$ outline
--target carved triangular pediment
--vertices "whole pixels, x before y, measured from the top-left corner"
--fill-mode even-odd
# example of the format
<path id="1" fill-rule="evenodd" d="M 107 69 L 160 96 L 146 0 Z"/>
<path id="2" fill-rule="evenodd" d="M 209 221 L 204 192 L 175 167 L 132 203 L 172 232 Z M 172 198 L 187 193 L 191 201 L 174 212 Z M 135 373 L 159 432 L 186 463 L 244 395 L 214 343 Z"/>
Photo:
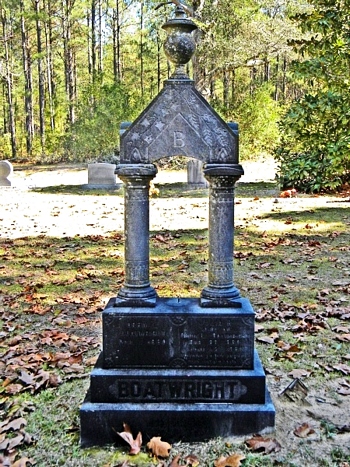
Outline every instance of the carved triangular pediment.
<path id="1" fill-rule="evenodd" d="M 180 155 L 201 160 L 208 163 L 238 163 L 238 143 L 234 134 L 229 127 L 196 90 L 190 80 L 183 82 L 172 82 L 170 79 L 161 92 L 121 137 L 121 163 L 150 163 L 161 158 Z"/>

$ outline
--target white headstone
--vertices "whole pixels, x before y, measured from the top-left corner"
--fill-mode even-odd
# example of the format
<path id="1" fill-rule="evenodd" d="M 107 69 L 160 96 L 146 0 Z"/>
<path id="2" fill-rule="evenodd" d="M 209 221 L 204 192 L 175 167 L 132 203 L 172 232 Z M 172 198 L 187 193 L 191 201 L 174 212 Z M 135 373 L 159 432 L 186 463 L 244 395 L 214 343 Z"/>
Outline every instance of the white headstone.
<path id="1" fill-rule="evenodd" d="M 187 164 L 187 181 L 189 185 L 208 187 L 208 183 L 204 176 L 203 171 L 203 162 L 199 160 L 191 159 Z"/>
<path id="2" fill-rule="evenodd" d="M 0 161 L 0 186 L 11 186 L 11 182 L 8 178 L 13 172 L 13 167 L 11 163 L 7 160 L 4 160 Z"/>
<path id="3" fill-rule="evenodd" d="M 88 164 L 88 185 L 93 186 L 117 186 L 116 179 L 115 170 L 116 166 L 115 164 L 105 163 L 94 163 L 92 164 Z"/>

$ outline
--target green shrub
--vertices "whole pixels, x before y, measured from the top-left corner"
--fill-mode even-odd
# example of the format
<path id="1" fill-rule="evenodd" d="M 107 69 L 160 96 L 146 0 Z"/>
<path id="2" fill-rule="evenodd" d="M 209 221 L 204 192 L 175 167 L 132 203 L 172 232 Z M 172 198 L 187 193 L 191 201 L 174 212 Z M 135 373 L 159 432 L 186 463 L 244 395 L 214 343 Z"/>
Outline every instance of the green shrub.
<path id="1" fill-rule="evenodd" d="M 131 109 L 129 96 L 122 84 L 101 85 L 101 86 L 89 87 L 85 90 L 83 102 L 77 112 L 77 120 L 71 127 L 64 141 L 65 152 L 68 160 L 78 161 L 101 160 L 105 161 L 117 156 L 119 151 L 119 131 L 121 121 L 129 120 L 131 113 Z"/>
<path id="2" fill-rule="evenodd" d="M 347 95 L 328 92 L 320 92 L 315 95 L 308 94 L 301 100 L 293 104 L 287 112 L 280 124 L 280 129 L 282 135 L 281 142 L 275 150 L 275 157 L 279 164 L 278 178 L 282 189 L 294 188 L 307 192 L 334 191 L 339 190 L 343 184 L 350 181 L 350 102 Z"/>

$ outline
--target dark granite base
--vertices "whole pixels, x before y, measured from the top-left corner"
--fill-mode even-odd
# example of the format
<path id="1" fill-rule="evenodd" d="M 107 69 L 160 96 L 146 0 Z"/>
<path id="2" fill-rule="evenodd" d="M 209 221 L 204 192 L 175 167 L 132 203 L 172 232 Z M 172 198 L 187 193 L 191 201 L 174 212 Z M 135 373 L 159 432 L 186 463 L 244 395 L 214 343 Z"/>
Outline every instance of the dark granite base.
<path id="1" fill-rule="evenodd" d="M 192 442 L 203 441 L 220 436 L 222 437 L 237 436 L 274 431 L 275 410 L 268 391 L 266 391 L 266 404 L 197 403 L 189 404 L 167 403 L 147 403 L 143 404 L 123 403 L 91 403 L 88 395 L 80 410 L 81 428 L 81 446 L 86 447 L 110 444 L 125 445 L 121 439 L 115 432 L 122 431 L 124 422 L 130 426 L 135 435 L 141 430 L 144 440 L 148 440 L 154 436 L 161 436 L 163 440 L 173 443 L 179 441 Z"/>
<path id="2" fill-rule="evenodd" d="M 81 430 L 81 443 L 83 447 L 123 442 L 116 433 L 127 423 L 135 434 L 140 430 L 145 440 L 155 436 L 160 436 L 170 442 L 183 440 L 188 442 L 201 441 L 219 436 L 223 437 L 245 435 L 274 430 L 275 410 L 266 387 L 265 374 L 258 355 L 254 348 L 254 312 L 248 299 L 237 299 L 240 306 L 229 308 L 202 308 L 197 298 L 159 298 L 154 308 L 126 307 L 119 305 L 113 297 L 103 312 L 103 350 L 91 375 L 90 389 L 80 410 Z"/>
<path id="3" fill-rule="evenodd" d="M 125 307 L 119 307 L 115 298 L 110 300 L 102 314 L 103 324 L 103 368 L 169 368 L 254 369 L 254 322 L 255 314 L 248 299 L 241 298 L 236 300 L 240 307 L 224 308 L 202 308 L 198 299 L 188 298 L 158 298 L 155 308 Z"/>

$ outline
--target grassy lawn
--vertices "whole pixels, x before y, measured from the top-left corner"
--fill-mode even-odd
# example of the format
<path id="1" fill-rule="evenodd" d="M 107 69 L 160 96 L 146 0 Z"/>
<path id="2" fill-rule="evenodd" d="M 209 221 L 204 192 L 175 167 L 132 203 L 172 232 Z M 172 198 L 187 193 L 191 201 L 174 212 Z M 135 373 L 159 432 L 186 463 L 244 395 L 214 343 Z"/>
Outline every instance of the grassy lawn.
<path id="1" fill-rule="evenodd" d="M 350 204 L 339 199 L 303 196 L 274 203 L 276 188 L 273 183 L 238 184 L 236 196 L 235 263 L 235 282 L 242 295 L 250 299 L 256 312 L 256 345 L 268 376 L 268 384 L 277 409 L 276 432 L 268 437 L 277 440 L 282 447 L 267 454 L 248 446 L 245 439 L 215 439 L 203 443 L 187 444 L 185 440 L 173 446 L 168 460 L 150 458 L 144 446 L 141 453 L 132 457 L 127 455 L 128 449 L 114 446 L 82 450 L 79 446 L 79 409 L 89 384 L 89 374 L 100 351 L 101 339 L 101 311 L 108 298 L 115 296 L 123 281 L 123 233 L 56 238 L 44 235 L 13 239 L 0 237 L 0 370 L 0 447 L 4 466 L 22 459 L 22 466 L 106 466 L 151 465 L 168 466 L 178 453 L 182 458 L 170 465 L 214 466 L 220 457 L 239 453 L 243 459 L 216 465 L 269 466 L 350 466 L 350 425 L 350 349 Z M 208 238 L 206 230 L 187 230 L 185 224 L 182 230 L 151 232 L 151 281 L 160 296 L 198 297 L 206 283 Z M 184 184 L 160 185 L 160 197 L 206 197 L 207 190 L 188 191 Z M 80 187 L 61 187 L 41 189 L 44 204 L 46 193 L 86 195 Z M 296 384 L 306 388 L 303 397 L 294 392 L 283 391 L 297 378 Z M 293 432 L 305 422 L 311 427 L 304 437 Z M 117 191 L 109 195 L 121 197 L 121 192 Z M 184 461 L 190 453 L 196 458 Z M 90 190 L 88 196 L 100 195 Z"/>

